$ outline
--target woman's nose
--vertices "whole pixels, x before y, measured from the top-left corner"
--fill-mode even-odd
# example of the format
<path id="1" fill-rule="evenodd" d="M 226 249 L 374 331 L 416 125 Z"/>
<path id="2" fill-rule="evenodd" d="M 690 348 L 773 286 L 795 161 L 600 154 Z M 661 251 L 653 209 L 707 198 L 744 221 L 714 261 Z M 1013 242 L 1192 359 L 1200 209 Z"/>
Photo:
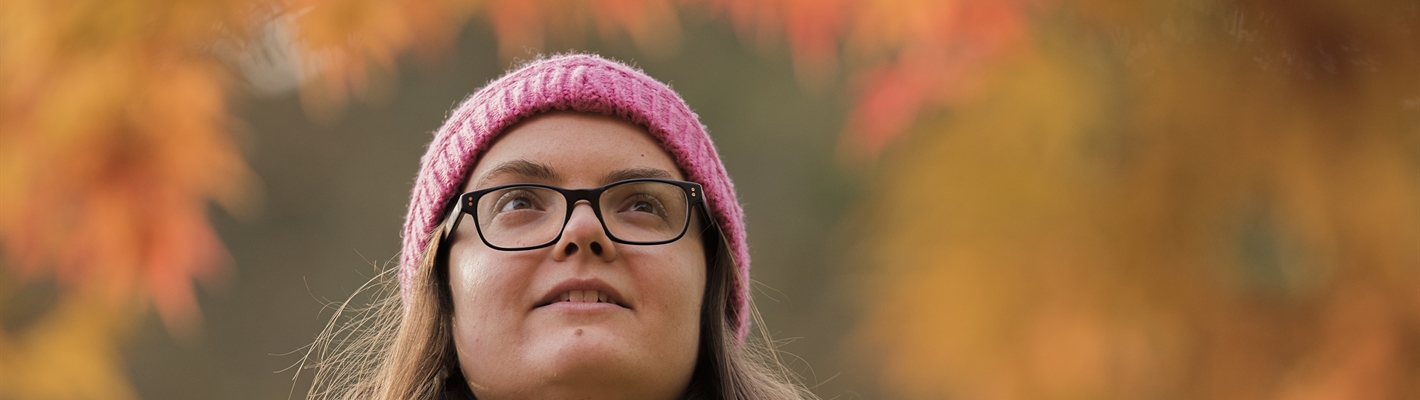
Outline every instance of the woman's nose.
<path id="1" fill-rule="evenodd" d="M 573 205 L 573 211 L 563 230 L 561 237 L 553 249 L 553 258 L 558 261 L 563 261 L 581 252 L 605 261 L 610 261 L 616 258 L 616 246 L 606 234 L 602 225 L 590 203 L 580 202 Z"/>

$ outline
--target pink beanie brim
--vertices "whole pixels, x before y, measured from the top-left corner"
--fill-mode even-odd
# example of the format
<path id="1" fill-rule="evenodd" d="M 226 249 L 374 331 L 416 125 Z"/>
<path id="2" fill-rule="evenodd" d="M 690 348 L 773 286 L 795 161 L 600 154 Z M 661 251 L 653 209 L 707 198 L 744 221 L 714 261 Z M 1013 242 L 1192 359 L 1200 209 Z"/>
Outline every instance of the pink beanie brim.
<path id="1" fill-rule="evenodd" d="M 742 212 L 731 182 L 708 134 L 696 115 L 674 91 L 666 85 L 629 66 L 593 55 L 571 54 L 536 60 L 491 82 L 460 104 L 436 133 L 421 161 L 404 226 L 399 279 L 402 294 L 407 302 L 413 276 L 431 236 L 447 212 L 445 205 L 461 188 L 467 175 L 481 155 L 504 130 L 522 120 L 543 112 L 565 110 L 615 116 L 642 126 L 659 141 L 691 181 L 699 183 L 704 187 L 712 216 L 722 231 L 738 269 L 739 278 L 727 305 L 739 340 L 743 341 L 749 326 L 749 258 Z"/>

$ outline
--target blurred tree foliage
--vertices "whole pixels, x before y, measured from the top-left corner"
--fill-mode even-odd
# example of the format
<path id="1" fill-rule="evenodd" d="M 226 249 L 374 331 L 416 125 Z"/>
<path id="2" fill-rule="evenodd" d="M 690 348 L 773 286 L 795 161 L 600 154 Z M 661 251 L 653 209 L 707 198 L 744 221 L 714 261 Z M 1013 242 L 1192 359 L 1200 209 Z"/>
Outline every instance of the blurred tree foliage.
<path id="1" fill-rule="evenodd" d="M 456 31 L 472 18 L 486 18 L 497 33 L 504 59 L 541 47 L 545 37 L 596 32 L 606 38 L 624 37 L 646 53 L 677 51 L 680 9 L 705 12 L 733 23 L 747 41 L 773 51 L 784 41 L 804 85 L 843 80 L 857 97 L 840 153 L 851 166 L 876 158 L 877 193 L 862 206 L 867 318 L 859 329 L 864 361 L 882 364 L 881 380 L 907 398 L 1412 398 L 1420 396 L 1420 271 L 1417 169 L 1420 97 L 1416 2 L 1162 0 L 1128 5 L 1101 1 L 726 0 L 470 1 L 446 0 L 142 0 L 76 1 L 14 0 L 0 3 L 0 247 L 16 281 L 0 282 L 0 299 L 49 275 L 62 285 L 58 301 L 27 325 L 0 329 L 0 398 L 130 398 L 115 351 L 150 303 L 174 332 L 192 332 L 198 323 L 193 280 L 220 278 L 225 252 L 205 213 L 210 202 L 239 213 L 255 208 L 254 177 L 239 153 L 227 102 L 252 86 L 255 65 L 274 65 L 298 87 L 307 113 L 318 120 L 336 117 L 349 97 L 377 96 L 405 53 L 434 64 L 448 53 Z"/>
<path id="2" fill-rule="evenodd" d="M 1048 9 L 1035 19 L 1029 52 L 1004 61 L 988 75 L 983 97 L 918 123 L 911 141 L 886 164 L 876 198 L 866 205 L 870 257 L 879 272 L 861 339 L 882 355 L 883 379 L 906 398 L 1012 399 L 1149 398 L 1248 399 L 1400 399 L 1420 396 L 1420 186 L 1420 79 L 1420 19 L 1415 2 L 1274 1 L 1187 1 L 1129 5 L 1083 1 Z"/>

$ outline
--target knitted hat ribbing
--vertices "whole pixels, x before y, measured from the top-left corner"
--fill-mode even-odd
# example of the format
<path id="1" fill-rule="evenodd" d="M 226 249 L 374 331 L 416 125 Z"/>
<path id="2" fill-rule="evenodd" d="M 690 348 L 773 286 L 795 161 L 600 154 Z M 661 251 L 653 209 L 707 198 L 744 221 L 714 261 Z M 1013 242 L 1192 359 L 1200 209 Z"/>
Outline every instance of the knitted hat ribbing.
<path id="1" fill-rule="evenodd" d="M 722 231 L 738 268 L 739 277 L 728 306 L 739 339 L 743 341 L 749 325 L 749 259 L 742 211 L 729 178 L 705 129 L 682 99 L 666 85 L 631 67 L 593 55 L 559 55 L 535 61 L 488 84 L 463 102 L 436 133 L 421 161 L 404 226 L 399 278 L 402 294 L 407 302 L 412 278 L 432 234 L 447 212 L 445 205 L 461 188 L 467 175 L 480 156 L 505 129 L 526 118 L 546 111 L 567 110 L 615 116 L 643 127 L 660 142 L 691 181 L 699 183 L 704 187 L 713 217 Z"/>

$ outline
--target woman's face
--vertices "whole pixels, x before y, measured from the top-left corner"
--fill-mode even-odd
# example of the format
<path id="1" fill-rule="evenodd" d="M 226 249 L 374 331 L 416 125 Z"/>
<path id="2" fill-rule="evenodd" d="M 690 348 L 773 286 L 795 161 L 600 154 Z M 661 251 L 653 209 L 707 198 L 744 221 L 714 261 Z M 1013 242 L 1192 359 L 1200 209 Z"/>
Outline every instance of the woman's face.
<path id="1" fill-rule="evenodd" d="M 684 238 L 664 245 L 627 245 L 610 241 L 588 202 L 577 203 L 559 241 L 550 246 L 534 250 L 502 251 L 489 248 L 480 240 L 472 217 L 464 215 L 449 252 L 449 279 L 453 297 L 455 343 L 463 374 L 479 399 L 528 398 L 627 398 L 665 399 L 679 396 L 688 385 L 696 358 L 701 304 L 706 278 L 706 258 L 700 239 L 698 217 L 693 217 Z M 641 128 L 616 118 L 572 113 L 548 113 L 528 119 L 504 133 L 476 164 L 463 191 L 516 183 L 540 183 L 571 189 L 600 187 L 615 180 L 643 177 L 685 179 L 668 154 Z M 593 298 L 590 289 L 617 300 L 613 303 L 555 301 L 548 304 L 548 299 Z"/>

